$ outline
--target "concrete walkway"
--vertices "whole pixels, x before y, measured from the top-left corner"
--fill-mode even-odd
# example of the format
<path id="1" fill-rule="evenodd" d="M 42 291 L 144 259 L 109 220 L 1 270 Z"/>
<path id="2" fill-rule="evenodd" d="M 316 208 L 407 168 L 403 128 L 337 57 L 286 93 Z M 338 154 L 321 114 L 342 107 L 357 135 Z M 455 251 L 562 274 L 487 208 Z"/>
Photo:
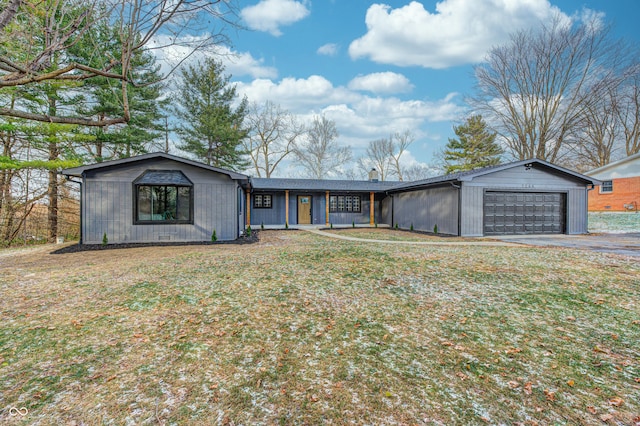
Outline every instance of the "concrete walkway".
<path id="1" fill-rule="evenodd" d="M 511 247 L 558 247 L 614 254 L 633 257 L 640 257 L 640 233 L 618 234 L 557 235 L 520 235 L 491 237 L 496 240 L 460 241 L 397 241 L 359 238 L 321 230 L 316 227 L 298 228 L 324 237 L 357 242 L 427 246 L 488 246 Z"/>
<path id="2" fill-rule="evenodd" d="M 318 235 L 331 238 L 349 241 L 372 243 L 397 244 L 403 245 L 446 246 L 490 246 L 513 247 L 521 247 L 524 245 L 505 241 L 401 241 L 385 240 L 369 239 L 353 237 L 330 232 L 323 231 L 319 229 L 310 227 L 308 228 L 299 228 L 302 230 Z"/>
<path id="3" fill-rule="evenodd" d="M 496 237 L 503 241 L 518 243 L 533 246 L 546 246 L 560 247 L 621 255 L 635 257 L 640 257 L 640 233 L 598 233 L 596 234 L 572 235 L 517 235 Z"/>

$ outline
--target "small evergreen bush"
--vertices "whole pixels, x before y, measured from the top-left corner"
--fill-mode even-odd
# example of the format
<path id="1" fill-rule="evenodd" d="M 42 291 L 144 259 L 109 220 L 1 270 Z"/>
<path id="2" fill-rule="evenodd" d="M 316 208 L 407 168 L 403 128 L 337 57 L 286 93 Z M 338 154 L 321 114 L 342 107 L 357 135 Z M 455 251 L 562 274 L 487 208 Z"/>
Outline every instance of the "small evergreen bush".
<path id="1" fill-rule="evenodd" d="M 252 231 L 251 226 L 247 226 L 246 231 L 246 235 L 247 237 L 251 237 L 252 233 Z"/>
<path id="2" fill-rule="evenodd" d="M 216 230 L 214 228 L 211 236 L 211 240 L 212 242 L 216 242 L 217 240 Z"/>
<path id="3" fill-rule="evenodd" d="M 105 246 L 108 244 L 108 239 L 106 231 L 103 235 L 102 241 L 102 245 Z"/>
<path id="4" fill-rule="evenodd" d="M 434 234 L 438 234 L 438 226 L 439 225 L 435 224 L 433 230 Z"/>
<path id="5" fill-rule="evenodd" d="M 412 222 L 410 226 L 410 231 L 414 231 L 414 227 Z"/>

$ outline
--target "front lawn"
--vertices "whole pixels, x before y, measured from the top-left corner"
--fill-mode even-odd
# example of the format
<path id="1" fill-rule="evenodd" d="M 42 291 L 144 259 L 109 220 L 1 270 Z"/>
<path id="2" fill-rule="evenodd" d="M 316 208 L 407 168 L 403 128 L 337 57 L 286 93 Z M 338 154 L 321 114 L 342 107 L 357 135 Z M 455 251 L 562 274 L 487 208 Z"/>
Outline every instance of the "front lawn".
<path id="1" fill-rule="evenodd" d="M 640 267 L 635 259 L 568 249 L 458 246 L 417 246 L 349 242 L 296 231 L 261 231 L 258 244 L 140 248 L 51 255 L 52 246 L 0 253 L 0 423 L 17 424 L 377 424 L 633 424 L 640 419 Z"/>

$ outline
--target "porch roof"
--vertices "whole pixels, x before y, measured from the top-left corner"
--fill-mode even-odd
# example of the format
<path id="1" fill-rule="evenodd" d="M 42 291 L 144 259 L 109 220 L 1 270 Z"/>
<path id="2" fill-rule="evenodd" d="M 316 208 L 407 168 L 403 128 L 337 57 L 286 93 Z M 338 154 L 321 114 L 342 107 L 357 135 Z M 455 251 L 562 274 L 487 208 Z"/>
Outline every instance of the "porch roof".
<path id="1" fill-rule="evenodd" d="M 254 190 L 277 190 L 282 191 L 286 190 L 303 191 L 323 191 L 346 192 L 383 192 L 397 185 L 399 182 L 378 181 L 334 180 L 306 179 L 274 178 L 251 178 L 251 184 Z"/>

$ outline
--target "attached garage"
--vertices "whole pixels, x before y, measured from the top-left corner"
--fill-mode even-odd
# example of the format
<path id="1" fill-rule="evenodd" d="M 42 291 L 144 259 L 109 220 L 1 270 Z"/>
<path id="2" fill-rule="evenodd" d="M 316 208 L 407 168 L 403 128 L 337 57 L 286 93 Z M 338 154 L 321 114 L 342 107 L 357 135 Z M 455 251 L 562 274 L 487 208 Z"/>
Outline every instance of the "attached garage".
<path id="1" fill-rule="evenodd" d="M 587 194 L 599 181 L 541 160 L 532 159 L 433 178 L 415 182 L 401 184 L 388 191 L 391 201 L 391 225 L 400 227 L 430 232 L 436 229 L 441 233 L 468 237 L 528 234 L 587 234 Z"/>
<path id="2" fill-rule="evenodd" d="M 537 234 L 561 234 L 565 232 L 566 211 L 565 194 L 561 193 L 518 192 L 486 191 L 484 195 L 484 235 Z"/>

